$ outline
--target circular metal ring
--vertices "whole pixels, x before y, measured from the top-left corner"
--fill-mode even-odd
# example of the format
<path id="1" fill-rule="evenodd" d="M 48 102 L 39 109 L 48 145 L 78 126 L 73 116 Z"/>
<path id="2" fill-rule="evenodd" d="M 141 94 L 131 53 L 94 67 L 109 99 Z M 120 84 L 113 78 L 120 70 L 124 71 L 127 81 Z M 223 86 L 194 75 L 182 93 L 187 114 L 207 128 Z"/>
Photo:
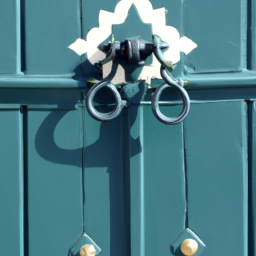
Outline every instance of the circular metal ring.
<path id="1" fill-rule="evenodd" d="M 185 89 L 170 77 L 169 77 L 164 69 L 161 69 L 161 73 L 166 83 L 163 84 L 158 87 L 155 92 L 153 96 L 151 105 L 152 109 L 153 112 L 157 119 L 163 123 L 170 125 L 176 124 L 184 120 L 188 113 L 190 108 L 190 100 L 188 95 Z M 164 115 L 160 112 L 159 105 L 159 100 L 160 96 L 164 89 L 165 89 L 170 86 L 174 87 L 177 90 L 181 96 L 183 100 L 183 107 L 182 111 L 178 116 L 174 117 L 168 117 Z"/>
<path id="2" fill-rule="evenodd" d="M 99 121 L 108 121 L 117 117 L 120 113 L 124 105 L 120 95 L 115 86 L 111 83 L 106 81 L 106 79 L 104 79 L 91 88 L 87 95 L 86 102 L 86 106 L 87 110 L 90 115 L 90 116 Z M 93 105 L 92 103 L 95 95 L 102 87 L 106 87 L 110 89 L 113 94 L 115 98 L 116 104 L 115 108 L 112 112 L 106 113 L 102 113 L 96 110 Z M 108 82 L 107 83 L 107 84 L 104 83 Z"/>
<path id="3" fill-rule="evenodd" d="M 170 125 L 176 124 L 184 120 L 188 113 L 190 108 L 190 100 L 186 91 L 181 87 L 179 85 L 175 86 L 175 87 L 182 97 L 184 103 L 182 111 L 178 116 L 174 117 L 168 117 L 164 115 L 160 112 L 159 105 L 159 99 L 161 94 L 163 90 L 170 86 L 170 85 L 167 84 L 165 83 L 158 87 L 153 96 L 151 105 L 152 109 L 153 112 L 157 119 L 163 123 Z"/>

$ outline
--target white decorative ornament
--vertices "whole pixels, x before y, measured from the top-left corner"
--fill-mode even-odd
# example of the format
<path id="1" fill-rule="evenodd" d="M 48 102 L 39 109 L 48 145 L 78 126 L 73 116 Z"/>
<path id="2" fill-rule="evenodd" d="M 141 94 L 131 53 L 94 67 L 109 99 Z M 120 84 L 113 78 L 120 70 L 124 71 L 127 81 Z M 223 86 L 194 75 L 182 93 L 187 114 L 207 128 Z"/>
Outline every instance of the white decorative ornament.
<path id="1" fill-rule="evenodd" d="M 78 38 L 75 42 L 68 47 L 69 48 L 76 52 L 77 54 L 81 56 L 81 55 L 85 54 L 88 50 L 87 47 L 87 43 L 88 45 L 87 41 L 84 40 L 80 38 Z"/>
<path id="2" fill-rule="evenodd" d="M 185 36 L 180 38 L 178 30 L 174 27 L 166 25 L 165 7 L 153 10 L 152 3 L 148 0 L 122 0 L 116 5 L 114 13 L 103 10 L 100 10 L 99 15 L 99 27 L 90 30 L 87 35 L 87 40 L 78 39 L 68 47 L 74 51 L 80 56 L 86 53 L 89 61 L 94 64 L 102 60 L 106 57 L 106 54 L 99 50 L 98 46 L 112 34 L 112 25 L 121 24 L 125 22 L 132 4 L 136 4 L 135 5 L 143 22 L 152 24 L 152 32 L 160 37 L 165 42 L 169 43 L 169 49 L 164 54 L 164 58 L 167 60 L 171 60 L 175 65 L 180 59 L 180 51 L 184 52 L 186 55 L 196 48 L 197 44 Z M 148 66 L 144 66 L 139 78 L 139 80 L 146 80 L 150 82 L 151 78 L 162 79 L 160 72 L 160 64 L 153 54 L 153 60 L 152 64 Z M 119 65 L 115 76 L 112 80 L 112 83 L 120 83 L 125 82 L 125 76 L 124 71 L 121 65 Z M 112 62 L 103 65 L 103 77 L 105 77 L 111 72 Z"/>

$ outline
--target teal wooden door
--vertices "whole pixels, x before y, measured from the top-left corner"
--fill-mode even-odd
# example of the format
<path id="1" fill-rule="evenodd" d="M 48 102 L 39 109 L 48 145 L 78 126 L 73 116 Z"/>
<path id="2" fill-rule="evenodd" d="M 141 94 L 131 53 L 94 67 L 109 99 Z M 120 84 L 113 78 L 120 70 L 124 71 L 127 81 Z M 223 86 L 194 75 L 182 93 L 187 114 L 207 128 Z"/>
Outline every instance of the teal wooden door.
<path id="1" fill-rule="evenodd" d="M 0 4 L 0 118 L 1 122 L 0 129 L 0 250 L 2 255 L 32 256 L 37 255 L 78 256 L 80 248 L 85 244 L 94 244 L 98 256 L 140 256 L 167 255 L 183 256 L 180 247 L 184 239 L 194 238 L 200 246 L 194 255 L 209 256 L 222 255 L 243 256 L 255 255 L 255 156 L 255 109 L 256 87 L 255 56 L 255 1 L 171 0 L 133 0 L 100 0 L 92 2 L 85 0 L 46 1 L 32 0 L 3 0 Z M 176 49 L 171 56 L 179 60 L 172 73 L 174 77 L 188 81 L 187 91 L 191 100 L 191 109 L 186 119 L 181 123 L 170 126 L 159 122 L 152 113 L 150 104 L 155 90 L 162 82 L 149 72 L 137 81 L 119 87 L 122 98 L 128 100 L 129 104 L 116 119 L 106 122 L 95 121 L 87 112 L 85 101 L 92 79 L 101 80 L 103 74 L 92 63 L 95 57 L 90 39 L 98 38 L 90 34 L 93 29 L 108 24 L 114 12 L 118 15 L 118 4 L 129 7 L 133 2 L 143 20 L 143 8 L 161 16 L 159 20 L 140 21 L 136 15 L 122 25 L 114 24 L 113 29 L 116 33 L 116 41 L 132 36 L 142 36 L 151 38 L 151 29 L 172 29 L 177 37 Z M 159 106 L 163 113 L 169 116 L 176 116 L 182 108 L 179 96 L 172 88 L 164 90 Z M 95 97 L 95 104 L 101 112 L 108 112 L 113 106 L 113 95 L 104 87 Z M 78 38 L 84 39 L 91 48 L 80 57 L 68 47 Z M 181 40 L 193 40 L 196 45 L 188 54 L 181 44 Z M 107 27 L 97 33 L 105 35 Z"/>
<path id="2" fill-rule="evenodd" d="M 191 113 L 185 122 L 185 136 L 187 179 L 187 207 L 188 227 L 198 234 L 202 240 L 207 246 L 201 255 L 215 255 L 220 252 L 227 255 L 235 254 L 248 255 L 248 186 L 247 143 L 247 104 L 240 101 L 232 101 L 230 102 L 214 102 L 198 103 L 192 104 Z"/>

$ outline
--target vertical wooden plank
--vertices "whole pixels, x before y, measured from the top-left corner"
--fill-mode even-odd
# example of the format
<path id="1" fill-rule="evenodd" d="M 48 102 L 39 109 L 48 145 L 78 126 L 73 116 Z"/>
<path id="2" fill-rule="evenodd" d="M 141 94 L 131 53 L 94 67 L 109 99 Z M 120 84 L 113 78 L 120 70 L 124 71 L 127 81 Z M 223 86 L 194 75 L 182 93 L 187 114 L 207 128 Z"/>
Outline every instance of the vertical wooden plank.
<path id="1" fill-rule="evenodd" d="M 196 104 L 192 104 L 191 110 L 185 121 L 185 140 L 187 168 L 188 204 L 188 227 L 196 233 L 207 246 L 202 255 L 213 256 L 218 254 L 240 256 L 244 256 L 248 255 L 247 248 L 248 239 L 247 235 L 248 231 L 248 202 L 247 137 L 247 107 L 246 102 L 227 102 Z"/>
<path id="2" fill-rule="evenodd" d="M 122 116 L 108 122 L 99 122 L 91 118 L 85 109 L 84 130 L 85 141 L 84 150 L 84 194 L 85 198 L 84 209 L 84 225 L 85 231 L 96 243 L 102 249 L 101 256 L 110 256 L 129 255 L 129 228 L 127 225 L 127 218 L 129 218 L 129 214 L 126 210 L 126 205 L 130 203 L 125 201 L 125 188 L 123 158 L 123 151 Z M 108 108 L 102 108 L 98 111 L 108 111 Z"/>
<path id="3" fill-rule="evenodd" d="M 0 128 L 0 141 L 1 139 L 0 153 L 1 157 L 0 162 L 0 185 L 1 189 L 0 198 L 1 212 L 0 225 L 0 239 L 1 241 L 0 246 L 1 254 L 6 255 L 11 254 L 19 256 L 23 256 L 23 182 L 23 159 L 22 136 L 22 128 L 21 115 L 19 109 L 14 110 L 6 110 L 0 109 L 0 119 L 2 120 Z"/>
<path id="4" fill-rule="evenodd" d="M 0 6 L 0 33 L 1 37 L 0 44 L 0 74 L 16 74 L 18 70 L 17 69 L 17 60 L 19 63 L 20 59 L 18 57 L 17 46 L 17 42 L 19 34 L 18 33 L 19 17 L 17 17 L 17 2 L 19 1 L 13 0 L 2 0 Z"/>
<path id="5" fill-rule="evenodd" d="M 248 66 L 247 68 L 251 70 L 256 70 L 256 49 L 255 45 L 256 41 L 256 1 L 254 0 L 248 0 L 248 31 L 247 29 L 248 35 L 247 34 L 248 40 L 248 50 L 247 54 Z"/>
<path id="6" fill-rule="evenodd" d="M 248 178 L 249 184 L 249 201 L 248 199 L 249 211 L 249 255 L 255 255 L 256 249 L 256 237 L 255 233 L 256 227 L 255 229 L 256 223 L 256 214 L 255 216 L 256 208 L 255 210 L 256 204 L 256 156 L 255 152 L 256 148 L 256 103 L 254 102 L 250 102 L 249 105 L 249 157 L 249 180 Z"/>
<path id="7" fill-rule="evenodd" d="M 155 118 L 149 105 L 145 106 L 134 106 L 130 107 L 130 125 L 131 129 L 130 146 L 130 168 L 131 236 L 131 255 L 136 256 L 153 255 L 171 255 L 171 245 L 185 228 L 185 189 L 184 166 L 184 159 L 182 125 L 170 126 L 161 123 Z M 170 115 L 175 115 L 179 107 L 175 106 L 164 106 L 164 113 Z"/>
<path id="8" fill-rule="evenodd" d="M 131 255 L 136 256 L 145 256 L 145 195 L 145 178 L 144 157 L 143 153 L 144 147 L 144 136 L 143 107 L 135 106 L 130 106 L 129 112 L 130 140 L 130 208 L 131 242 Z"/>
<path id="9" fill-rule="evenodd" d="M 199 0 L 192 1 L 188 0 L 184 0 L 184 32 L 186 36 L 192 39 L 198 44 L 198 47 L 191 52 L 185 59 L 186 69 L 188 73 L 201 73 L 218 72 L 241 71 L 242 67 L 242 63 L 245 58 L 246 53 L 244 47 L 246 44 L 246 28 L 243 24 L 246 20 L 246 1 L 242 0 L 236 1 L 229 0 L 225 1 L 207 0 L 209 1 Z"/>
<path id="10" fill-rule="evenodd" d="M 78 74 L 81 72 L 79 55 L 67 48 L 71 44 L 78 38 L 81 38 L 80 11 L 80 0 L 68 0 L 64 1 L 58 0 L 53 1 L 49 0 L 42 1 L 38 0 L 25 0 L 25 41 L 26 45 L 25 49 L 26 55 L 26 66 L 27 74 L 73 74 L 73 72 Z"/>
<path id="11" fill-rule="evenodd" d="M 81 235 L 83 230 L 83 225 L 82 206 L 83 202 L 82 183 L 82 148 L 81 109 L 75 110 L 56 109 L 51 110 L 43 109 L 38 109 L 28 108 L 27 117 L 27 176 L 26 180 L 27 198 L 27 231 L 28 247 L 25 255 L 36 255 L 40 256 L 49 255 L 54 255 L 58 256 L 67 255 L 71 246 L 76 242 Z"/>

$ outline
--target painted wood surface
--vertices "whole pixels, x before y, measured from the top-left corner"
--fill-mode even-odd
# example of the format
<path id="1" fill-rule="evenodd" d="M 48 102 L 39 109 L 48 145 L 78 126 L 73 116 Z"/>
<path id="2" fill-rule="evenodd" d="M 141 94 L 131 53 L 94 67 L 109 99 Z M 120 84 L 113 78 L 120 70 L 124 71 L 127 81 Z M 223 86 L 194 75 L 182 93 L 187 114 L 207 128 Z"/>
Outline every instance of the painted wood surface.
<path id="1" fill-rule="evenodd" d="M 36 0 L 27 0 L 24 2 L 25 16 L 25 68 L 27 74 L 39 74 L 44 75 L 51 74 L 67 74 L 71 75 L 74 71 L 77 75 L 81 72 L 80 65 L 80 58 L 66 47 L 73 42 L 74 37 L 75 38 L 81 37 L 80 10 L 80 0 L 54 1 L 48 0 L 44 1 Z"/>
<path id="2" fill-rule="evenodd" d="M 17 26 L 19 25 L 19 21 L 17 19 L 17 5 L 18 1 L 14 0 L 2 0 L 0 6 L 0 33 L 1 37 L 0 44 L 0 74 L 17 74 L 17 61 L 19 61 L 18 57 L 17 46 L 17 42 L 19 35 Z"/>
<path id="3" fill-rule="evenodd" d="M 205 243 L 206 247 L 202 255 L 214 256 L 219 254 L 228 255 L 241 255 L 246 256 L 248 253 L 247 242 L 248 244 L 248 177 L 247 154 L 247 106 L 245 102 L 238 101 L 236 102 L 227 102 L 196 104 L 192 104 L 190 113 L 185 122 L 186 173 L 187 177 L 188 213 L 188 227 L 194 231 L 200 238 Z"/>
<path id="4" fill-rule="evenodd" d="M 235 2 L 231 0 L 225 1 L 221 1 L 211 0 L 206 2 L 202 0 L 197 0 L 193 1 L 185 0 L 183 5 L 184 15 L 184 32 L 188 37 L 192 37 L 198 45 L 199 47 L 185 57 L 185 70 L 189 73 L 227 72 L 234 71 L 240 71 L 244 68 L 246 40 L 246 3 L 244 0 L 240 0 Z"/>
<path id="5" fill-rule="evenodd" d="M 85 56 L 83 61 L 84 72 L 81 68 L 81 59 L 66 47 L 79 37 L 86 38 L 87 31 L 98 26 L 98 14 L 100 9 L 113 11 L 118 1 L 114 0 L 89 2 L 85 0 L 65 1 L 49 1 L 29 0 L 23 1 L 20 11 L 25 17 L 19 17 L 19 1 L 4 1 L 0 10 L 1 32 L 0 53 L 0 73 L 6 75 L 0 79 L 1 92 L 0 97 L 1 138 L 0 184 L 2 180 L 0 199 L 2 207 L 0 222 L 1 253 L 12 254 L 19 256 L 68 255 L 69 249 L 85 231 L 102 249 L 101 256 L 131 255 L 135 256 L 172 255 L 171 245 L 185 227 L 191 228 L 203 241 L 207 247 L 203 253 L 208 256 L 223 255 L 247 256 L 247 207 L 246 102 L 223 102 L 192 104 L 191 112 L 183 125 L 167 126 L 156 121 L 146 101 L 139 108 L 141 98 L 150 101 L 151 93 L 130 100 L 134 104 L 117 119 L 107 123 L 99 123 L 89 117 L 86 110 L 70 108 L 79 101 L 78 90 L 86 89 L 86 77 L 79 81 L 70 78 L 73 74 L 91 76 L 102 74 L 88 64 Z M 228 73 L 245 68 L 245 1 L 196 1 L 152 0 L 153 8 L 166 7 L 166 21 L 168 25 L 176 27 L 180 34 L 192 38 L 200 46 L 187 57 L 183 57 L 175 72 L 181 77 L 185 65 L 185 79 L 191 81 L 190 88 L 232 88 L 222 90 L 194 91 L 190 93 L 192 99 L 196 101 L 256 98 L 255 88 L 234 90 L 233 87 L 255 86 L 255 72 Z M 254 103 L 250 106 L 251 116 L 250 122 L 252 143 L 249 154 L 251 158 L 249 191 L 250 255 L 255 252 L 254 243 L 254 187 Z M 247 55 L 251 57 L 251 69 L 255 70 L 254 55 L 254 33 L 253 29 L 248 28 L 250 42 Z M 18 73 L 21 65 L 21 49 L 24 53 L 23 67 L 27 76 L 12 77 L 7 75 Z M 164 106 L 162 110 L 170 115 L 178 113 L 179 107 Z M 20 104 L 31 104 L 23 116 L 19 110 Z M 23 210 L 23 180 L 25 176 L 25 207 Z M 46 90 L 54 87 L 59 88 L 64 87 L 76 90 Z M 21 43 L 17 26 L 22 28 Z M 186 172 L 184 165 L 184 152 L 186 156 Z M 25 159 L 25 173 L 23 173 L 23 159 Z M 186 216 L 186 188 L 188 208 Z M 255 6 L 254 1 L 249 1 L 250 6 Z M 25 138 L 25 153 L 22 146 Z M 221 75 L 215 72 L 228 72 Z M 11 109 L 2 110 L 3 106 Z M 162 82 L 156 81 L 157 86 Z"/>
<path id="6" fill-rule="evenodd" d="M 84 72 L 80 67 L 80 58 L 66 48 L 78 37 L 86 38 L 87 32 L 92 28 L 98 26 L 98 14 L 101 9 L 113 12 L 118 0 L 100 1 L 88 3 L 84 0 L 81 5 L 79 0 L 62 2 L 50 1 L 45 2 L 27 0 L 29 1 L 8 1 L 2 4 L 1 13 L 2 24 L 1 29 L 3 35 L 0 45 L 1 60 L 0 65 L 0 73 L 5 75 L 18 73 L 22 71 L 30 75 L 80 75 L 85 73 L 89 76 L 94 75 L 102 75 L 95 68 L 88 63 L 87 58 L 83 57 Z M 247 52 L 248 68 L 254 70 L 254 32 L 253 28 L 254 14 L 254 1 L 249 1 L 248 6 L 249 12 L 246 16 L 246 1 L 240 0 L 235 3 L 221 2 L 211 0 L 204 3 L 200 0 L 182 2 L 161 0 L 151 0 L 154 9 L 165 7 L 167 25 L 174 26 L 179 32 L 181 36 L 185 35 L 191 38 L 198 44 L 197 48 L 187 56 L 183 59 L 174 72 L 174 76 L 182 76 L 183 64 L 185 64 L 185 74 L 207 73 L 207 77 L 195 76 L 184 78 L 192 81 L 191 85 L 197 82 L 207 84 L 213 79 L 214 83 L 224 87 L 227 83 L 223 81 L 227 77 L 214 77 L 208 73 L 240 71 L 246 67 L 246 40 L 246 25 L 248 17 L 248 47 Z M 255 74 L 246 73 L 241 77 L 239 72 L 238 82 L 229 77 L 228 84 L 238 84 L 243 87 L 243 79 L 247 85 L 255 82 Z M 22 79 L 11 80 L 17 87 Z M 6 84 L 4 79 L 0 84 Z"/>
<path id="7" fill-rule="evenodd" d="M 19 107 L 15 109 L 0 109 L 0 117 L 2 121 L 0 128 L 0 138 L 1 142 L 0 151 L 1 158 L 0 163 L 0 203 L 1 207 L 0 212 L 0 246 L 1 254 L 5 255 L 12 254 L 19 256 L 24 256 L 23 251 L 24 246 L 23 231 L 23 199 L 24 195 L 23 180 L 23 156 L 22 129 L 22 117 Z"/>
<path id="8" fill-rule="evenodd" d="M 183 132 L 182 124 L 174 126 L 168 126 L 161 123 L 154 117 L 150 106 L 146 105 L 142 106 L 132 106 L 130 110 L 130 132 L 131 136 L 130 147 L 130 177 L 131 227 L 131 255 L 136 256 L 144 256 L 148 255 L 152 256 L 156 254 L 163 255 L 171 255 L 172 253 L 170 249 L 171 245 L 176 239 L 185 227 L 186 215 L 184 163 Z M 170 107 L 165 105 L 163 112 L 169 115 L 176 115 L 180 109 L 179 106 Z M 139 154 L 134 154 L 138 149 L 140 149 Z"/>
<path id="9" fill-rule="evenodd" d="M 134 105 L 124 111 L 122 117 L 107 123 L 102 123 L 92 120 L 85 110 L 83 116 L 81 109 L 70 109 L 62 103 L 63 108 L 49 105 L 30 105 L 24 120 L 28 128 L 25 132 L 25 164 L 26 168 L 25 185 L 25 252 L 32 255 L 36 252 L 40 256 L 51 252 L 61 256 L 68 251 L 84 231 L 100 246 L 104 255 L 109 255 L 122 253 L 126 255 L 153 255 L 155 248 L 163 255 L 171 255 L 171 245 L 187 225 L 199 236 L 206 245 L 205 254 L 216 255 L 216 242 L 224 253 L 228 253 L 234 240 L 237 246 L 234 250 L 241 255 L 246 255 L 247 234 L 247 206 L 246 125 L 247 103 L 240 101 L 232 102 L 211 102 L 199 104 L 192 104 L 191 112 L 185 123 L 186 162 L 188 211 L 186 217 L 183 133 L 183 125 L 169 126 L 160 123 L 154 118 L 149 105 Z M 162 106 L 162 110 L 165 114 L 174 115 L 180 110 L 179 106 Z M 58 102 L 61 98 L 49 100 L 45 91 L 44 98 L 34 100 L 51 103 Z M 7 110 L 5 115 L 17 117 L 19 112 Z M 2 136 L 13 131 L 7 127 Z M 11 93 L 8 99 L 16 103 L 18 98 L 11 98 Z M 43 240 L 45 245 L 38 251 Z M 84 139 L 84 151 L 82 154 L 82 143 Z M 81 130 L 84 123 L 84 138 Z M 32 98 L 27 94 L 25 101 Z M 82 215 L 84 210 L 84 228 Z M 19 124 L 16 129 L 22 130 Z M 5 102 L 2 94 L 1 102 Z M 16 148 L 15 143 L 9 143 Z M 82 177 L 82 167 L 85 171 Z M 230 208 L 233 214 L 230 218 Z"/>
<path id="10" fill-rule="evenodd" d="M 255 154 L 256 146 L 256 102 L 254 101 L 253 101 L 249 103 L 249 145 L 248 150 L 249 148 L 249 153 L 248 157 L 249 159 L 249 165 L 248 186 L 249 196 L 248 200 L 249 212 L 248 218 L 249 217 L 248 221 L 249 229 L 249 255 L 255 255 L 256 253 L 256 236 L 255 232 L 256 228 L 256 214 L 255 216 L 256 208 L 256 152 Z"/>
<path id="11" fill-rule="evenodd" d="M 183 8 L 182 1 L 168 0 L 161 0 L 157 1 L 155 0 L 150 2 L 152 3 L 154 9 L 165 7 L 166 9 L 166 25 L 167 25 L 175 27 L 178 31 L 181 37 L 185 35 L 183 31 Z M 183 58 L 184 54 L 182 52 L 181 54 L 181 58 L 180 63 L 182 63 L 182 65 L 177 65 L 172 73 L 174 77 L 182 76 L 183 72 Z"/>
<path id="12" fill-rule="evenodd" d="M 186 1 L 182 4 L 167 1 L 152 1 L 153 8 L 166 7 L 166 20 L 168 25 L 176 27 L 182 36 L 185 35 L 190 38 L 198 44 L 197 48 L 185 57 L 185 73 L 199 73 L 241 71 L 241 69 L 246 67 L 245 59 L 246 51 L 246 2 L 243 0 L 237 1 L 235 4 L 230 2 L 220 2 L 211 0 L 206 3 L 201 0 L 193 1 Z M 90 8 L 86 1 L 83 2 L 83 38 L 86 38 L 87 32 L 92 28 L 98 26 L 97 19 L 100 10 L 104 10 L 113 12 L 117 1 L 108 1 L 108 5 L 98 2 Z M 96 72 L 87 60 L 86 56 L 84 56 L 84 67 L 87 67 L 86 71 L 91 72 Z M 127 30 L 136 32 L 137 27 L 132 26 Z M 179 71 L 181 66 L 176 67 Z M 172 14 L 175 9 L 175 15 Z"/>
<path id="13" fill-rule="evenodd" d="M 129 202 L 126 198 L 126 186 L 124 160 L 123 150 L 125 146 L 123 143 L 123 123 L 122 116 L 108 122 L 98 122 L 91 118 L 85 109 L 84 116 L 84 175 L 83 179 L 84 185 L 84 230 L 98 245 L 102 249 L 101 256 L 108 256 L 129 255 L 129 207 Z M 100 111 L 104 111 L 103 107 Z M 107 108 L 105 111 L 109 111 Z"/>
<path id="14" fill-rule="evenodd" d="M 97 0 L 97 2 L 92 3 L 86 0 L 82 0 L 82 9 L 81 7 L 82 13 L 82 38 L 85 39 L 87 35 L 88 31 L 95 27 L 98 27 L 99 25 L 98 21 L 99 17 L 99 12 L 100 10 L 104 10 L 112 12 L 114 12 L 116 4 L 120 1 L 118 0 L 107 0 L 109 1 L 101 0 Z M 82 63 L 85 74 L 90 74 L 90 76 L 95 76 L 93 77 L 102 76 L 102 72 L 101 72 L 94 66 L 90 63 L 88 59 L 86 54 L 82 56 Z M 77 38 L 73 38 L 73 39 L 72 43 Z"/>
<path id="15" fill-rule="evenodd" d="M 68 255 L 69 249 L 80 237 L 83 231 L 82 210 L 83 201 L 82 180 L 82 114 L 81 109 L 76 110 L 54 109 L 37 109 L 35 105 L 34 107 L 28 107 L 26 119 L 27 126 L 26 157 L 26 176 L 25 180 L 26 188 L 26 209 L 25 236 L 26 242 L 25 255 L 36 255 L 40 256 L 47 255 Z"/>
<path id="16" fill-rule="evenodd" d="M 185 227 L 185 195 L 184 172 L 184 158 L 182 132 L 182 125 L 170 127 L 162 124 L 155 120 L 149 106 L 133 106 L 128 110 L 124 110 L 122 117 L 104 124 L 93 120 L 85 110 L 85 121 L 84 178 L 85 204 L 84 209 L 85 232 L 102 248 L 102 255 L 153 255 L 155 250 L 164 255 L 170 255 L 170 245 L 182 231 Z M 169 114 L 173 114 L 177 109 L 168 110 Z M 144 126 L 144 122 L 150 122 L 151 126 Z M 158 131 L 162 134 L 159 142 Z"/>
<path id="17" fill-rule="evenodd" d="M 251 0 L 247 2 L 248 6 L 248 18 L 247 25 L 248 27 L 247 34 L 248 32 L 247 37 L 248 42 L 247 47 L 247 60 L 248 66 L 247 68 L 251 70 L 256 70 L 256 50 L 255 46 L 256 36 L 256 2 L 255 0 Z"/>

